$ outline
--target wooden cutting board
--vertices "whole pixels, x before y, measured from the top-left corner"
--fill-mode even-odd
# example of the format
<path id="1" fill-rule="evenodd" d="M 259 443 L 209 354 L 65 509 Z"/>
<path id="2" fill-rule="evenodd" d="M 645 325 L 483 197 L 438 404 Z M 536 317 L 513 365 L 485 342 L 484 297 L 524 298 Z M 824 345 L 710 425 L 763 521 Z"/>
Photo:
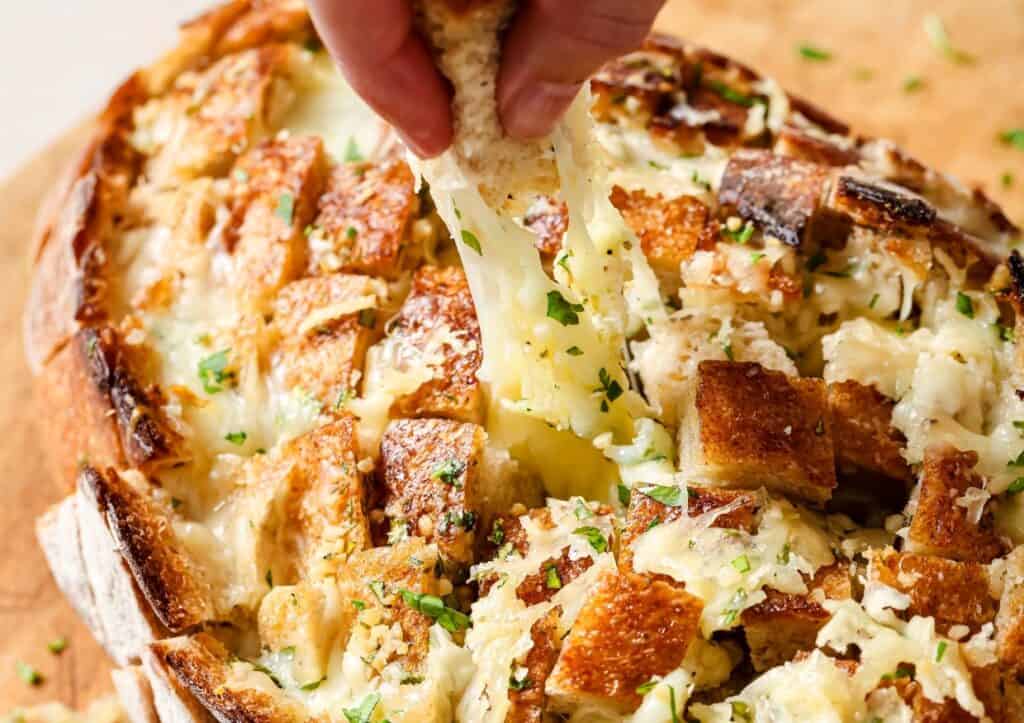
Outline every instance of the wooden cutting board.
<path id="1" fill-rule="evenodd" d="M 866 133 L 891 137 L 928 163 L 959 175 L 965 181 L 983 186 L 1006 207 L 1012 218 L 1024 222 L 1024 152 L 998 143 L 997 133 L 1024 125 L 1024 7 L 1020 0 L 814 0 L 669 0 L 658 27 L 728 53 L 777 78 L 786 87 L 820 104 Z M 0 463 L 6 500 L 0 509 L 0 637 L 0 715 L 11 707 L 56 699 L 77 707 L 110 690 L 109 665 L 53 584 L 34 541 L 33 521 L 45 508 L 65 494 L 43 474 L 43 456 L 51 445 L 45 426 L 32 424 L 30 378 L 22 360 L 20 317 L 27 285 L 29 237 L 37 204 L 83 136 L 82 129 L 69 133 L 0 186 L 0 335 Z M 923 31 L 923 18 L 930 12 L 943 17 L 955 45 L 975 55 L 973 64 L 956 64 L 935 49 Z M 46 678 L 42 686 L 29 687 L 16 676 L 15 661 L 33 663 Z M 797 50 L 804 43 L 831 52 L 829 61 L 807 61 Z M 46 642 L 62 636 L 70 643 L 60 657 L 47 652 Z M 907 93 L 903 85 L 911 76 L 921 78 L 921 90 Z M 1000 177 L 1009 172 L 1014 182 L 1005 188 Z"/>

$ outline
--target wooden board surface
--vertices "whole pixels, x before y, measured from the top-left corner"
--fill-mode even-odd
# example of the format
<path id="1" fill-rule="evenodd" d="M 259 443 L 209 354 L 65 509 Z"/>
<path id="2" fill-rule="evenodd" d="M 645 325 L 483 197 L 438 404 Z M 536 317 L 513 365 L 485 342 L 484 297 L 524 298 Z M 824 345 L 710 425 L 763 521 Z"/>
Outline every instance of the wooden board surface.
<path id="1" fill-rule="evenodd" d="M 852 123 L 860 132 L 891 137 L 928 163 L 959 175 L 964 181 L 981 185 L 1003 204 L 1015 220 L 1024 221 L 1024 153 L 996 142 L 998 132 L 1024 125 L 1024 3 L 1015 0 L 777 0 L 669 0 L 658 26 L 728 53 L 777 78 L 783 84 Z M 0 464 L 4 496 L 0 511 L 0 640 L 0 716 L 10 707 L 56 699 L 78 707 L 110 689 L 108 663 L 54 586 L 34 541 L 33 522 L 44 508 L 65 494 L 43 474 L 45 452 L 50 446 L 44 427 L 32 424 L 30 378 L 22 360 L 20 320 L 29 269 L 28 246 L 35 208 L 83 133 L 70 133 L 0 186 L 0 339 Z M 972 65 L 953 64 L 930 44 L 921 25 L 929 11 L 943 17 L 955 44 L 977 56 Z M 15 674 L 16 660 L 34 664 L 47 679 L 42 686 L 28 687 Z M 824 63 L 802 59 L 797 48 L 806 43 L 831 51 L 832 59 Z M 47 652 L 46 642 L 63 635 L 69 639 L 69 647 L 59 658 Z M 907 94 L 902 85 L 911 75 L 922 78 L 922 90 Z M 1006 172 L 1015 178 L 1009 188 L 1000 182 Z"/>

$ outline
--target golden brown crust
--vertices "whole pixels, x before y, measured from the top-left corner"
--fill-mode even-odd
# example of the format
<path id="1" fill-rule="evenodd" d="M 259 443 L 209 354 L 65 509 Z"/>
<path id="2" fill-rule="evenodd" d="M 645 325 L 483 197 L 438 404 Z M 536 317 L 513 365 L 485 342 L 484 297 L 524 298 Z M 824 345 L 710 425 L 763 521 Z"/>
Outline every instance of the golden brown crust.
<path id="1" fill-rule="evenodd" d="M 828 413 L 825 385 L 820 379 L 788 377 L 783 373 L 765 369 L 756 363 L 704 361 L 699 364 L 696 401 L 699 429 L 691 451 L 703 465 L 716 471 L 722 485 L 755 489 L 763 485 L 772 490 L 797 497 L 813 504 L 821 504 L 828 500 L 836 486 L 831 421 Z"/>
<path id="2" fill-rule="evenodd" d="M 751 661 L 755 670 L 762 671 L 789 661 L 800 652 L 814 649 L 818 632 L 830 617 L 828 611 L 815 599 L 817 595 L 831 600 L 848 599 L 853 595 L 849 568 L 841 563 L 820 568 L 812 579 L 807 581 L 808 594 L 783 593 L 771 588 L 764 588 L 765 600 L 743 611 L 741 621 L 751 654 Z"/>
<path id="3" fill-rule="evenodd" d="M 651 196 L 642 191 L 628 192 L 617 186 L 612 189 L 610 200 L 622 214 L 625 221 L 638 236 L 644 253 L 654 270 L 665 274 L 679 274 L 681 263 L 692 255 L 702 243 L 707 241 L 709 210 L 700 200 L 687 195 L 668 200 L 659 194 Z"/>
<path id="4" fill-rule="evenodd" d="M 687 516 L 696 517 L 728 505 L 735 505 L 734 509 L 726 511 L 716 517 L 712 527 L 742 530 L 752 534 L 756 528 L 756 516 L 760 506 L 760 499 L 757 493 L 708 487 L 689 486 L 687 490 L 687 506 L 670 507 L 636 489 L 631 491 L 626 523 L 622 531 L 619 565 L 624 569 L 631 569 L 633 553 L 632 545 L 641 535 L 656 525 L 671 522 Z"/>
<path id="5" fill-rule="evenodd" d="M 575 560 L 570 554 L 570 546 L 565 546 L 557 558 L 549 558 L 541 563 L 538 571 L 525 577 L 516 589 L 516 596 L 528 606 L 549 601 L 563 587 L 569 584 L 592 566 L 594 562 L 593 557 L 585 556 Z"/>
<path id="6" fill-rule="evenodd" d="M 187 690 L 221 721 L 227 723 L 277 723 L 307 721 L 312 720 L 299 704 L 281 695 L 273 695 L 262 690 L 230 684 L 232 678 L 229 652 L 220 642 L 207 633 L 200 633 L 187 638 L 173 638 L 154 643 L 149 647 L 157 664 L 170 672 L 181 686 Z"/>
<path id="7" fill-rule="evenodd" d="M 438 419 L 418 420 L 396 420 L 389 425 L 381 441 L 381 478 L 383 502 L 393 529 L 402 526 L 408 533 L 438 544 L 442 556 L 458 565 L 467 566 L 475 560 L 476 532 L 479 525 L 488 523 L 496 511 L 484 510 L 481 489 L 480 468 L 486 434 L 481 426 Z"/>
<path id="8" fill-rule="evenodd" d="M 408 234 L 419 205 L 412 173 L 407 164 L 398 158 L 390 158 L 377 163 L 343 163 L 334 168 L 327 182 L 326 191 L 319 201 L 317 215 L 314 221 L 310 265 L 312 273 L 333 273 L 339 271 L 367 274 L 391 279 L 399 276 L 418 258 Z"/>
<path id="9" fill-rule="evenodd" d="M 828 400 L 832 417 L 837 467 L 842 471 L 861 470 L 904 482 L 908 486 L 914 482 L 914 474 L 901 454 L 907 439 L 892 426 L 892 411 L 895 403 L 871 387 L 851 380 L 828 384 Z"/>
<path id="10" fill-rule="evenodd" d="M 418 270 L 414 276 L 411 292 L 399 312 L 389 323 L 391 335 L 425 353 L 431 346 L 439 346 L 444 358 L 433 379 L 421 385 L 417 391 L 395 401 L 391 409 L 392 417 L 420 417 L 435 416 L 482 424 L 483 406 L 482 390 L 476 375 L 482 361 L 482 351 L 480 329 L 466 277 L 461 267 L 426 267 Z M 454 344 L 445 336 L 455 336 Z"/>
<path id="11" fill-rule="evenodd" d="M 994 530 L 991 511 L 983 511 L 977 522 L 971 521 L 967 507 L 955 504 L 955 500 L 972 488 L 983 489 L 984 481 L 973 469 L 979 459 L 975 452 L 962 452 L 949 447 L 933 447 L 926 450 L 917 500 L 907 539 L 907 551 L 929 555 L 935 555 L 955 560 L 987 563 L 1007 552 L 1004 543 Z"/>
<path id="12" fill-rule="evenodd" d="M 606 573 L 591 594 L 566 640 L 546 687 L 553 711 L 571 710 L 577 703 L 592 702 L 606 705 L 622 713 L 631 712 L 639 706 L 642 697 L 635 690 L 653 677 L 665 675 L 679 666 L 696 634 L 702 606 L 699 600 L 676 585 L 645 576 L 625 573 Z"/>
<path id="13" fill-rule="evenodd" d="M 320 402 L 328 412 L 341 408 L 347 398 L 357 396 L 367 349 L 376 337 L 377 315 L 380 302 L 372 278 L 335 273 L 331 276 L 301 279 L 285 286 L 274 301 L 274 327 L 280 339 L 275 354 L 275 363 L 283 372 L 283 381 L 287 388 L 300 388 Z"/>
<path id="14" fill-rule="evenodd" d="M 100 471 L 86 465 L 79 475 L 79 489 L 86 499 L 104 513 L 107 526 L 130 568 L 138 586 L 162 624 L 172 632 L 181 632 L 210 619 L 213 613 L 208 591 L 196 575 L 191 562 L 181 549 L 173 533 L 169 519 L 135 487 L 114 470 Z"/>
<path id="15" fill-rule="evenodd" d="M 996 613 L 996 601 L 990 596 L 987 571 L 983 565 L 975 562 L 958 562 L 937 557 L 917 555 L 889 550 L 872 555 L 868 571 L 869 580 L 881 583 L 910 597 L 909 606 L 901 613 L 906 616 L 934 617 L 938 633 L 946 635 L 952 625 L 966 625 L 972 634 L 977 633 L 983 625 L 993 621 Z"/>
<path id="16" fill-rule="evenodd" d="M 526 656 L 518 664 L 526 670 L 525 676 L 517 679 L 520 689 L 510 689 L 508 693 L 510 706 L 505 718 L 505 723 L 542 723 L 546 706 L 545 684 L 556 663 L 561 642 L 559 631 L 559 624 L 562 610 L 560 606 L 555 606 L 531 626 L 530 634 L 533 644 Z"/>
<path id="17" fill-rule="evenodd" d="M 322 140 L 316 136 L 269 140 L 239 158 L 233 174 L 232 223 L 232 248 L 236 261 L 237 276 L 235 280 L 239 292 L 259 310 L 289 282 L 299 277 L 306 265 L 306 245 L 304 230 L 312 220 L 327 175 L 327 162 Z"/>

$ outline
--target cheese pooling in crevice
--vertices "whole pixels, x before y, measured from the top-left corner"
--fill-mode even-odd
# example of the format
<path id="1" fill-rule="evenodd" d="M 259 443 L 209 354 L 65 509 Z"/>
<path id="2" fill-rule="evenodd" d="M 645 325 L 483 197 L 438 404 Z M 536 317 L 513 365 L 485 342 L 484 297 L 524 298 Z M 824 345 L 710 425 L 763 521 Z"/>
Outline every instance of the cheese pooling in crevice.
<path id="1" fill-rule="evenodd" d="M 625 370 L 627 337 L 645 324 L 666 319 L 656 279 L 635 236 L 609 199 L 610 184 L 594 150 L 595 124 L 589 115 L 590 91 L 584 89 L 551 139 L 570 224 L 553 267 L 553 279 L 543 268 L 533 234 L 504 212 L 487 205 L 470 174 L 458 166 L 450 153 L 433 162 L 411 161 L 429 185 L 439 212 L 457 244 L 476 305 L 485 353 L 479 377 L 489 385 L 492 399 L 506 410 L 538 419 L 559 430 L 567 430 L 584 439 L 627 444 L 635 437 L 635 422 L 651 413 L 641 396 L 630 388 Z M 566 491 L 604 498 L 609 490 L 588 489 Z"/>

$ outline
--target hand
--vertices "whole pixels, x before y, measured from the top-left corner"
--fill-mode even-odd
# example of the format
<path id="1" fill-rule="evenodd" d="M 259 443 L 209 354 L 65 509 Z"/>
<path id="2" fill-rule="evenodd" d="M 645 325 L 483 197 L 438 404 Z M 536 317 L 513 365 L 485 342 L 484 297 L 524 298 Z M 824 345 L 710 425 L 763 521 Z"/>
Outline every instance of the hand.
<path id="1" fill-rule="evenodd" d="M 588 77 L 607 61 L 640 46 L 665 0 L 523 0 L 520 10 L 506 36 L 497 94 L 500 113 L 507 134 L 524 140 L 548 134 L 571 103 Z M 399 132 L 409 147 L 421 157 L 439 156 L 451 143 L 453 135 L 449 86 L 436 69 L 427 46 L 415 30 L 409 0 L 310 0 L 311 13 L 323 39 L 355 91 Z"/>

